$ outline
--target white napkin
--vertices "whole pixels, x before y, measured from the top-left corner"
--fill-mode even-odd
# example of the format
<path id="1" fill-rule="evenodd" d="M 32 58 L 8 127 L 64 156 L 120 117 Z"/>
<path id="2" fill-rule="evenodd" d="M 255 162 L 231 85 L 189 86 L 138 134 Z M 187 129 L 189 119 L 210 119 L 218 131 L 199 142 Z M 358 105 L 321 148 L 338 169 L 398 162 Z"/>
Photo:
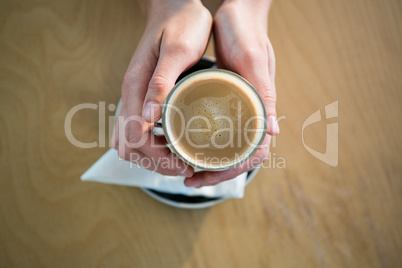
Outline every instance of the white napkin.
<path id="1" fill-rule="evenodd" d="M 150 171 L 133 163 L 119 159 L 116 149 L 110 149 L 80 177 L 84 181 L 94 181 L 104 183 L 132 186 L 151 189 L 163 192 L 175 194 L 181 194 L 191 196 L 220 197 L 229 198 L 242 198 L 244 194 L 244 189 L 246 185 L 246 172 L 233 179 L 226 181 L 214 186 L 205 186 L 200 188 L 188 187 L 184 185 L 184 176 L 165 176 L 155 172 Z"/>

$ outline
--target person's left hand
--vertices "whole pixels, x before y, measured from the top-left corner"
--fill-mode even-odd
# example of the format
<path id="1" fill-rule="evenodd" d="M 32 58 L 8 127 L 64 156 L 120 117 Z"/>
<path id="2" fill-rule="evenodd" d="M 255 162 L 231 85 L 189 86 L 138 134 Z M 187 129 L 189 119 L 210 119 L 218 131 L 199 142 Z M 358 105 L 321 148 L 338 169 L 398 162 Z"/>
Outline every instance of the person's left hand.
<path id="1" fill-rule="evenodd" d="M 119 157 L 137 164 L 142 167 L 165 175 L 175 176 L 179 175 L 190 176 L 194 173 L 193 168 L 186 164 L 169 150 L 163 137 L 156 136 L 153 132 L 154 124 L 162 117 L 162 105 L 180 74 L 193 65 L 199 60 L 204 52 L 209 39 L 212 22 L 212 16 L 199 0 L 144 0 L 139 1 L 147 15 L 147 26 L 140 42 L 132 58 L 124 77 L 122 88 L 122 104 L 111 141 L 112 145 L 118 152 Z"/>
<path id="2" fill-rule="evenodd" d="M 279 127 L 277 119 L 276 110 L 275 69 L 275 56 L 270 42 L 267 35 L 267 17 L 271 0 L 262 0 L 260 5 L 255 4 L 254 1 L 243 0 L 234 2 L 230 1 L 224 2 L 215 15 L 214 22 L 215 53 L 217 58 L 217 64 L 219 68 L 227 69 L 235 72 L 242 76 L 254 86 L 261 96 L 264 102 L 268 118 L 268 125 L 267 134 L 262 144 L 255 154 L 246 162 L 234 168 L 225 171 L 213 172 L 209 172 L 205 171 L 196 173 L 190 178 L 185 179 L 185 186 L 199 187 L 218 184 L 223 181 L 231 179 L 245 172 L 253 169 L 263 162 L 268 159 L 271 136 L 279 134 Z"/>

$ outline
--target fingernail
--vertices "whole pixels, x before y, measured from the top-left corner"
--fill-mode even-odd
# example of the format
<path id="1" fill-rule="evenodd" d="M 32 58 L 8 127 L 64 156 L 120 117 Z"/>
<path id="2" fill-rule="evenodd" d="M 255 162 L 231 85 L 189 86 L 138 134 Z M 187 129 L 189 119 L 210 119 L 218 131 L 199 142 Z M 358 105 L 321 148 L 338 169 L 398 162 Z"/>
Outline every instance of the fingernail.
<path id="1" fill-rule="evenodd" d="M 270 129 L 273 133 L 278 134 L 280 133 L 279 125 L 276 117 L 277 116 L 271 115 L 268 120 L 269 121 Z"/>
<path id="2" fill-rule="evenodd" d="M 150 122 L 151 121 L 160 115 L 161 111 L 161 106 L 155 102 L 151 102 L 148 102 L 143 109 L 142 116 L 145 120 Z"/>

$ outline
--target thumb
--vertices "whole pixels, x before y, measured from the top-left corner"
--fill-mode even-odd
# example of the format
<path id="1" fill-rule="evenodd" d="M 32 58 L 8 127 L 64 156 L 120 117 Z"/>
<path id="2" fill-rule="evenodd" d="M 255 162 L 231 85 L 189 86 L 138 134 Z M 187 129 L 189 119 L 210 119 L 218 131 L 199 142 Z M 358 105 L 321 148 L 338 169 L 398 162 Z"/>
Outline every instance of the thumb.
<path id="1" fill-rule="evenodd" d="M 265 106 L 267 114 L 268 126 L 267 133 L 272 136 L 273 135 L 277 135 L 280 131 L 278 122 L 277 118 L 276 107 L 276 88 L 274 82 L 272 82 L 272 78 L 267 75 L 265 75 L 267 81 L 257 89 L 261 96 Z M 259 80 L 263 82 L 263 79 Z"/>
<path id="2" fill-rule="evenodd" d="M 260 95 L 264 103 L 266 110 L 267 114 L 268 126 L 267 133 L 270 135 L 275 135 L 279 134 L 279 125 L 277 120 L 276 105 L 276 91 L 274 77 L 274 69 L 270 68 L 272 64 L 267 62 L 264 57 L 250 57 L 243 61 L 241 66 L 236 71 L 253 85 Z"/>
<path id="3" fill-rule="evenodd" d="M 196 57 L 191 57 L 190 49 L 186 49 L 183 45 L 177 44 L 165 47 L 162 41 L 161 53 L 156 67 L 148 86 L 148 90 L 143 105 L 142 117 L 148 122 L 156 122 L 161 118 L 162 112 L 162 106 L 168 94 L 173 87 L 179 75 L 199 59 Z"/>

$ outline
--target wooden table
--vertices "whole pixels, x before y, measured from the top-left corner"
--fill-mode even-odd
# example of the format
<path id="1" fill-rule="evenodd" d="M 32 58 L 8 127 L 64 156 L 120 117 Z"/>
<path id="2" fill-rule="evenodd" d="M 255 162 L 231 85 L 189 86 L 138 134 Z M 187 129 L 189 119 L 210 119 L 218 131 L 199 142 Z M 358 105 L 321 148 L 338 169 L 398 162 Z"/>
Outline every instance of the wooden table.
<path id="1" fill-rule="evenodd" d="M 0 201 L 0 267 L 305 267 L 402 267 L 402 166 L 401 109 L 402 87 L 402 9 L 400 1 L 361 0 L 316 1 L 282 0 L 274 3 L 270 17 L 269 34 L 276 53 L 277 69 L 278 114 L 287 118 L 280 122 L 281 133 L 272 149 L 272 158 L 285 160 L 286 168 L 279 168 L 276 164 L 262 170 L 247 188 L 243 199 L 227 201 L 213 208 L 194 211 L 182 210 L 166 206 L 150 198 L 139 189 L 80 181 L 80 177 L 108 148 L 79 149 L 67 140 L 64 130 L 64 119 L 70 108 L 81 103 L 109 104 L 118 102 L 123 74 L 142 33 L 145 23 L 134 1 L 19 1 L 0 1 L 0 156 L 1 160 Z M 98 141 L 98 111 L 88 109 L 73 117 L 73 133 L 78 140 L 86 142 Z M 326 126 L 330 123 L 338 123 L 339 161 L 335 168 L 314 157 L 305 147 L 324 153 L 326 144 Z M 303 129 L 305 146 L 302 140 L 302 126 L 306 119 L 317 110 L 321 110 L 322 120 Z M 324 107 L 338 100 L 338 117 L 325 119 Z M 218 4 L 210 2 L 213 10 Z M 210 46 L 207 53 L 211 55 L 213 50 Z M 106 109 L 106 116 L 114 115 Z"/>

